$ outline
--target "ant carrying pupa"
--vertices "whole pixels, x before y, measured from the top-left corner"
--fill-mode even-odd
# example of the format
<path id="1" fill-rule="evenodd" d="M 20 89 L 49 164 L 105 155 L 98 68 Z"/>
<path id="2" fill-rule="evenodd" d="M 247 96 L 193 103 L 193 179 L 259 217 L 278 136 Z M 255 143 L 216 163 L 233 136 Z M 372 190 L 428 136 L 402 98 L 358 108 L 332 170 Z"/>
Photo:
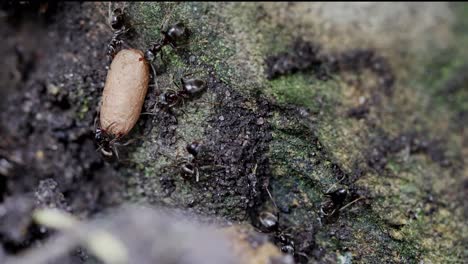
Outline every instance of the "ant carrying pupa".
<path id="1" fill-rule="evenodd" d="M 113 11 L 110 21 L 111 27 L 115 30 L 111 40 L 108 46 L 107 54 L 112 60 L 107 76 L 102 98 L 102 102 L 99 113 L 99 118 L 95 120 L 95 138 L 103 155 L 111 157 L 115 155 L 118 159 L 117 145 L 127 145 L 129 142 L 123 144 L 119 143 L 134 127 L 140 116 L 143 105 L 149 85 L 150 77 L 150 66 L 153 70 L 153 79 L 155 80 L 155 72 L 152 62 L 158 53 L 161 54 L 164 46 L 168 45 L 172 47 L 176 47 L 178 43 L 188 37 L 188 31 L 182 22 L 178 22 L 166 29 L 161 30 L 162 38 L 156 41 L 146 52 L 136 49 L 129 48 L 118 51 L 121 47 L 123 42 L 122 38 L 131 27 L 127 21 L 127 17 L 124 12 L 125 8 L 118 8 Z M 172 104 L 178 102 L 181 98 L 198 91 L 204 86 L 204 82 L 197 79 L 182 79 L 183 87 L 181 91 L 166 94 L 164 98 Z"/>

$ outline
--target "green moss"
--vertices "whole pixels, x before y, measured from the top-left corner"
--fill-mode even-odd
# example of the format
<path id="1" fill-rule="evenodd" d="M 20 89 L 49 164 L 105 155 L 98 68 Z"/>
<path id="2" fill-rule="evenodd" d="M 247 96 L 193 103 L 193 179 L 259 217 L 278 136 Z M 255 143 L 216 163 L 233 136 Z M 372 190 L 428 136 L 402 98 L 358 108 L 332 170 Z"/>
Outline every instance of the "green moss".
<path id="1" fill-rule="evenodd" d="M 89 115 L 90 107 L 90 102 L 92 99 L 84 95 L 83 89 L 78 89 L 77 97 L 82 99 L 79 102 L 79 106 L 76 114 L 78 118 L 78 120 L 83 120 L 88 113 Z"/>
<path id="2" fill-rule="evenodd" d="M 279 102 L 293 104 L 306 107 L 313 111 L 323 110 L 323 106 L 318 99 L 332 100 L 333 96 L 333 92 L 336 92 L 336 84 L 332 82 L 325 82 L 317 80 L 309 75 L 305 73 L 303 74 L 297 74 L 281 77 L 271 81 L 270 84 L 271 86 L 268 92 L 272 94 Z"/>
<path id="3" fill-rule="evenodd" d="M 438 50 L 434 49 L 417 63 L 420 67 L 416 72 L 414 81 L 410 83 L 412 87 L 420 87 L 423 93 L 429 93 L 431 97 L 430 105 L 425 106 L 429 109 L 428 113 L 435 116 L 440 115 L 448 110 L 455 112 L 468 110 L 468 82 L 464 81 L 457 83 L 457 80 L 466 80 L 468 74 L 467 70 L 468 52 L 466 48 L 468 45 L 468 5 L 465 3 L 452 3 L 453 10 L 456 15 L 453 30 L 455 40 L 449 44 L 447 48 L 443 50 Z M 456 87 L 454 92 L 450 92 L 454 83 L 456 83 Z"/>
<path id="4" fill-rule="evenodd" d="M 413 132 L 432 128 L 431 122 L 437 120 L 436 115 L 426 113 L 428 109 L 446 112 L 449 105 L 454 110 L 466 109 L 468 100 L 463 89 L 457 92 L 454 105 L 444 97 L 436 96 L 457 73 L 467 60 L 465 35 L 461 34 L 458 47 L 428 55 L 416 62 L 414 68 L 396 69 L 397 74 L 408 70 L 408 80 L 398 78 L 395 98 L 382 98 L 383 103 L 372 109 L 372 116 L 365 122 L 350 119 L 343 114 L 346 85 L 340 84 L 339 75 L 328 81 L 317 80 L 310 72 L 297 73 L 269 81 L 265 78 L 263 61 L 266 56 L 287 50 L 289 44 L 294 37 L 292 25 L 279 25 L 275 17 L 265 16 L 260 3 L 216 3 L 136 3 L 131 5 L 131 11 L 146 25 L 138 27 L 140 47 L 144 48 L 160 37 L 159 28 L 166 15 L 171 23 L 182 19 L 192 31 L 188 53 L 178 53 L 169 48 L 165 49 L 167 71 L 157 78 L 161 88 L 173 87 L 171 76 L 181 71 L 197 72 L 204 76 L 213 69 L 217 77 L 249 98 L 249 92 L 255 89 L 282 104 L 300 106 L 309 110 L 309 118 L 291 117 L 279 111 L 268 121 L 272 126 L 272 139 L 268 152 L 272 171 L 270 190 L 279 204 L 292 208 L 291 213 L 284 216 L 290 223 L 301 225 L 306 218 L 311 223 L 318 219 L 320 205 L 325 199 L 323 192 L 332 187 L 341 187 L 332 166 L 336 165 L 350 173 L 353 162 L 366 158 L 366 151 L 370 146 L 371 126 L 381 126 L 384 131 L 400 132 L 406 123 Z M 390 262 L 416 263 L 423 258 L 441 264 L 458 258 L 461 246 L 453 242 L 461 239 L 457 236 L 450 237 L 456 228 L 451 222 L 461 222 L 460 216 L 451 211 L 436 211 L 435 216 L 424 216 L 428 209 L 425 201 L 429 193 L 444 203 L 450 203 L 446 182 L 453 176 L 423 155 L 412 155 L 404 162 L 396 155 L 388 158 L 388 163 L 383 173 L 368 172 L 355 185 L 369 192 L 366 196 L 372 206 L 352 206 L 341 214 L 337 223 L 320 226 L 316 238 L 318 244 L 326 249 L 327 254 L 332 255 L 337 252 L 338 261 L 367 263 Z M 153 141 L 147 140 L 130 155 L 136 167 L 128 170 L 128 195 L 131 199 L 146 198 L 142 190 L 156 193 L 161 191 L 160 177 L 169 173 L 167 168 L 175 161 L 156 154 L 159 149 Z M 175 153 L 188 141 L 202 138 L 204 134 L 203 124 L 212 113 L 210 94 L 205 94 L 195 103 L 188 102 L 184 109 L 186 116 L 178 112 L 177 141 L 169 150 Z M 170 175 L 175 182 L 176 192 L 168 198 L 161 193 L 159 202 L 174 205 L 187 205 L 193 199 L 194 187 L 175 175 Z M 224 200 L 225 208 L 210 208 L 222 215 L 235 215 L 240 212 L 229 211 L 240 201 L 232 198 Z M 404 89 L 422 101 L 403 103 L 399 94 Z M 348 238 L 342 239 L 330 236 L 330 232 L 338 230 L 350 234 Z M 445 235 L 435 242 L 440 243 L 441 247 L 430 242 L 438 228 Z M 465 32 L 468 26 L 462 27 L 467 20 L 462 18 L 455 29 Z M 145 179 L 144 185 L 135 179 L 136 173 Z M 158 131 L 151 131 L 149 138 L 156 138 Z M 211 200 L 210 193 L 206 192 L 204 201 Z M 414 124 L 413 118 L 426 121 Z M 459 12 L 467 12 L 466 4 Z M 413 211 L 415 216 L 408 216 Z"/>

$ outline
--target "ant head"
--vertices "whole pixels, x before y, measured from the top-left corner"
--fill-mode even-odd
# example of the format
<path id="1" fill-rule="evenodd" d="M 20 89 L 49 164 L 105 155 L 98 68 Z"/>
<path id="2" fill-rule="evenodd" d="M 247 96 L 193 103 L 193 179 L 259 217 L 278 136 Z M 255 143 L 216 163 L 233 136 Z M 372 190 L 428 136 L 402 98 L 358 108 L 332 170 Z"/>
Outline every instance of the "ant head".
<path id="1" fill-rule="evenodd" d="M 121 8 L 117 8 L 113 11 L 113 15 L 111 19 L 111 27 L 114 29 L 119 29 L 123 27 L 124 25 L 124 13 L 122 9 Z"/>
<path id="2" fill-rule="evenodd" d="M 97 143 L 98 141 L 98 143 L 102 141 L 103 139 L 103 132 L 101 128 L 96 128 L 95 135 L 95 139 Z"/>
<path id="3" fill-rule="evenodd" d="M 270 231 L 275 230 L 278 226 L 278 217 L 277 213 L 276 215 L 270 212 L 267 211 L 263 211 L 259 213 L 258 219 L 262 226 L 266 231 Z"/>
<path id="4" fill-rule="evenodd" d="M 177 93 L 171 90 L 172 91 L 167 91 L 161 94 L 160 97 L 160 101 L 163 105 L 172 106 L 176 105 L 179 99 L 179 97 Z"/>
<path id="5" fill-rule="evenodd" d="M 96 128 L 95 135 L 95 140 L 98 145 L 100 150 L 102 154 L 106 156 L 111 157 L 113 156 L 112 147 L 113 141 L 114 141 L 112 137 L 108 135 L 105 131 L 100 128 Z"/>
<path id="6" fill-rule="evenodd" d="M 346 198 L 348 194 L 348 191 L 345 189 L 341 188 L 337 190 L 334 190 L 336 191 L 326 193 L 325 195 L 329 196 L 334 204 L 342 204 Z"/>
<path id="7" fill-rule="evenodd" d="M 153 50 L 149 49 L 145 52 L 144 57 L 145 59 L 150 62 L 154 60 L 155 58 L 155 54 L 151 51 Z"/>
<path id="8" fill-rule="evenodd" d="M 195 166 L 193 164 L 189 163 L 184 163 L 183 165 L 182 163 L 180 170 L 181 168 L 182 176 L 185 178 L 189 178 L 193 175 L 195 174 Z"/>
<path id="9" fill-rule="evenodd" d="M 195 141 L 186 146 L 186 150 L 193 156 L 196 157 L 200 150 L 201 146 L 201 144 L 199 142 Z"/>
<path id="10" fill-rule="evenodd" d="M 196 94 L 200 92 L 206 88 L 206 84 L 204 80 L 194 78 L 188 79 L 181 78 L 181 81 L 183 89 L 189 94 L 192 95 Z"/>
<path id="11" fill-rule="evenodd" d="M 162 32 L 174 45 L 177 42 L 184 40 L 188 37 L 189 33 L 189 32 L 185 25 L 181 22 L 177 22 L 177 23 L 171 26 L 166 30 Z"/>

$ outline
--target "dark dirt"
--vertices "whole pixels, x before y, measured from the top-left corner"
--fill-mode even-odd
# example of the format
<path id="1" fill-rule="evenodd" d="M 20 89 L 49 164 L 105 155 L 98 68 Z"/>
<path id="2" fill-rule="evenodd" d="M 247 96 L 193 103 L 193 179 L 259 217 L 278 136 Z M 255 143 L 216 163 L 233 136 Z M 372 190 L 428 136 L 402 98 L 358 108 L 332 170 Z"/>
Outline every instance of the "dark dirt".
<path id="1" fill-rule="evenodd" d="M 367 70 L 374 74 L 378 80 L 376 88 L 370 91 L 370 100 L 361 105 L 348 109 L 345 114 L 348 117 L 356 119 L 365 119 L 371 111 L 372 107 L 378 107 L 382 101 L 382 94 L 390 98 L 392 97 L 396 78 L 391 66 L 386 58 L 377 54 L 374 50 L 368 49 L 355 49 L 347 50 L 335 53 L 326 53 L 322 51 L 322 46 L 318 43 L 312 43 L 298 39 L 292 42 L 288 50 L 275 55 L 268 56 L 265 60 L 267 78 L 271 80 L 278 77 L 299 72 L 310 72 L 318 79 L 322 81 L 327 81 L 335 74 L 347 72 L 360 74 Z"/>
<path id="2" fill-rule="evenodd" d="M 298 39 L 291 44 L 288 52 L 282 52 L 276 55 L 269 56 L 264 60 L 267 66 L 266 71 L 267 77 L 271 79 L 301 71 L 312 71 L 315 76 L 321 80 L 327 80 L 331 74 L 342 72 L 354 72 L 358 73 L 367 69 L 374 73 L 379 79 L 379 87 L 387 96 L 391 96 L 393 92 L 393 86 L 395 81 L 395 77 L 389 62 L 383 57 L 379 55 L 374 51 L 369 49 L 359 49 L 349 50 L 334 54 L 322 53 L 321 44 L 308 42 Z"/>
<path id="3" fill-rule="evenodd" d="M 367 162 L 370 168 L 374 169 L 379 172 L 383 171 L 391 155 L 395 154 L 407 148 L 408 148 L 409 154 L 425 154 L 442 167 L 448 167 L 452 165 L 451 161 L 445 154 L 445 150 L 443 146 L 443 140 L 439 139 L 429 139 L 423 133 L 411 132 L 402 133 L 399 135 L 393 138 L 381 132 L 380 136 L 373 138 L 370 149 L 368 151 L 368 158 Z"/>
<path id="4" fill-rule="evenodd" d="M 98 102 L 104 83 L 107 62 L 105 51 L 112 32 L 109 28 L 98 27 L 95 21 L 104 20 L 95 11 L 91 3 L 60 3 L 48 9 L 42 5 L 31 4 L 17 5 L 13 3 L 3 7 L 7 15 L 14 15 L 15 19 L 6 21 L 0 30 L 0 34 L 6 40 L 0 51 L 6 59 L 2 76 L 9 84 L 1 89 L 3 101 L 1 105 L 0 180 L 4 184 L 0 189 L 1 213 L 0 243 L 6 254 L 17 254 L 47 236 L 48 232 L 41 231 L 31 222 L 31 211 L 35 208 L 46 206 L 64 209 L 80 217 L 90 216 L 122 202 L 117 194 L 124 186 L 118 176 L 117 169 L 128 164 L 105 161 L 97 151 L 98 147 L 94 141 L 94 119 Z M 208 88 L 221 103 L 209 119 L 210 127 L 204 135 L 211 140 L 204 142 L 201 153 L 197 157 L 197 165 L 200 171 L 200 181 L 194 187 L 194 200 L 187 206 L 197 208 L 202 213 L 238 216 L 238 220 L 245 220 L 256 213 L 255 208 L 264 201 L 270 173 L 266 154 L 271 136 L 268 122 L 269 112 L 269 103 L 259 97 L 255 103 L 255 109 L 251 109 L 246 98 L 217 79 L 214 71 L 208 82 Z M 174 145 L 176 138 L 177 119 L 171 110 L 156 109 L 156 116 L 143 116 L 135 133 L 145 134 L 155 126 L 159 131 L 158 138 L 163 146 Z M 160 178 L 160 183 L 168 196 L 176 190 L 174 180 L 168 176 L 175 168 L 167 168 L 167 173 Z M 145 102 L 144 111 L 154 111 L 158 93 L 150 92 Z M 76 252 L 72 254 L 86 258 L 86 254 Z M 37 15 L 38 9 L 47 10 Z M 195 182 L 193 176 L 186 181 Z M 227 204 L 226 197 L 233 200 Z"/>
<path id="5" fill-rule="evenodd" d="M 209 122 L 211 123 L 211 129 L 206 132 L 206 138 L 212 138 L 212 140 L 206 147 L 210 153 L 224 153 L 216 158 L 214 162 L 228 169 L 217 174 L 215 180 L 218 186 L 215 191 L 216 195 L 216 199 L 220 204 L 225 196 L 235 197 L 241 201 L 242 208 L 233 208 L 231 209 L 247 211 L 257 205 L 265 194 L 265 188 L 268 187 L 268 181 L 271 173 L 268 159 L 265 157 L 268 150 L 268 143 L 271 139 L 270 127 L 266 120 L 270 115 L 269 106 L 268 102 L 262 99 L 258 98 L 256 102 L 256 111 L 251 110 L 245 105 L 247 102 L 245 98 L 237 92 L 219 82 L 215 84 L 216 86 L 217 102 L 222 102 Z"/>
<path id="6" fill-rule="evenodd" d="M 212 115 L 205 120 L 207 124 L 199 152 L 193 162 L 193 170 L 198 169 L 200 180 L 195 182 L 195 174 L 183 173 L 181 168 L 182 164 L 175 161 L 163 170 L 160 182 L 166 196 L 170 196 L 176 190 L 177 184 L 183 177 L 185 182 L 191 186 L 194 198 L 186 206 L 194 209 L 201 213 L 228 216 L 236 220 L 247 220 L 248 214 L 263 199 L 270 174 L 268 160 L 265 155 L 268 150 L 268 143 L 271 138 L 269 125 L 267 121 L 269 114 L 269 103 L 263 99 L 259 98 L 254 103 L 254 109 L 249 108 L 247 98 L 219 80 L 214 72 L 207 81 L 207 93 L 214 94 L 214 100 L 217 104 Z M 145 122 L 145 131 L 154 128 L 158 131 L 156 140 L 162 145 L 161 149 L 168 149 L 177 142 L 177 119 L 175 113 L 178 109 L 157 109 L 156 114 L 151 122 Z M 153 200 L 159 200 L 158 195 L 148 194 L 148 199 Z M 173 179 L 174 170 L 180 175 L 180 179 Z M 153 155 L 157 156 L 164 153 L 156 153 Z"/>
<path id="7" fill-rule="evenodd" d="M 0 115 L 1 124 L 0 131 L 2 138 L 0 142 L 0 181 L 4 183 L 1 189 L 2 215 L 8 228 L 0 228 L 0 241 L 6 252 L 10 254 L 18 252 L 28 247 L 37 239 L 41 239 L 43 235 L 35 233 L 34 227 L 30 225 L 30 210 L 35 207 L 53 206 L 65 209 L 81 216 L 92 214 L 118 202 L 114 196 L 112 190 L 118 190 L 121 185 L 113 167 L 103 162 L 94 143 L 93 126 L 94 115 L 105 74 L 105 56 L 104 49 L 110 32 L 95 26 L 96 16 L 90 7 L 76 3 L 59 3 L 48 8 L 31 3 L 6 5 L 2 7 L 12 19 L 1 20 L 0 34 L 4 40 L 0 53 L 5 59 L 1 68 L 7 70 L 1 74 L 6 81 L 1 87 L 2 99 Z M 82 111 L 82 119 L 76 118 L 74 113 Z M 83 101 L 89 104 L 88 110 L 84 109 Z M 30 232 L 23 232 L 29 227 Z M 73 12 L 62 12 L 69 9 Z"/>
<path id="8" fill-rule="evenodd" d="M 265 62 L 267 66 L 266 71 L 268 79 L 273 79 L 282 75 L 286 75 L 301 71 L 312 70 L 317 75 L 319 75 L 325 78 L 325 72 L 323 71 L 325 67 L 325 60 L 320 55 L 320 46 L 314 43 L 307 42 L 300 40 L 296 40 L 288 50 L 292 50 L 292 52 L 282 52 L 276 55 L 272 55 L 266 58 Z"/>

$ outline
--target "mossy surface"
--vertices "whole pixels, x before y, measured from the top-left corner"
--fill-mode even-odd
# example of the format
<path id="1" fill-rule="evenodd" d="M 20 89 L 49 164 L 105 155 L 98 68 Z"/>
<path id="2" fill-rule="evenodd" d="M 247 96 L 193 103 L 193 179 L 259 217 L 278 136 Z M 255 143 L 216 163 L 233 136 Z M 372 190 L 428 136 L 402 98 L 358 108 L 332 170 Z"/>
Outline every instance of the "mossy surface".
<path id="1" fill-rule="evenodd" d="M 258 3 L 136 3 L 130 5 L 131 15 L 146 24 L 136 27 L 139 35 L 135 40 L 142 48 L 160 37 L 159 28 L 165 17 L 171 22 L 181 20 L 191 29 L 189 47 L 178 52 L 166 47 L 163 53 L 167 60 L 157 79 L 160 89 L 173 88 L 172 76 L 182 71 L 193 72 L 221 83 L 212 86 L 200 97 L 174 110 L 178 123 L 172 123 L 170 115 L 143 122 L 148 135 L 145 142 L 135 147 L 130 155 L 133 166 L 127 168 L 128 187 L 125 196 L 129 199 L 195 209 L 205 213 L 242 221 L 255 222 L 244 205 L 243 196 L 229 195 L 222 201 L 217 200 L 218 190 L 214 183 L 203 190 L 192 180 L 184 180 L 174 165 L 177 156 L 185 156 L 185 144 L 194 140 L 210 142 L 220 128 L 216 123 L 228 118 L 222 109 L 224 103 L 232 107 L 232 115 L 244 120 L 241 115 L 257 120 L 261 116 L 271 127 L 258 133 L 271 133 L 271 141 L 255 144 L 267 144 L 268 151 L 255 154 L 244 166 L 245 174 L 252 170 L 256 160 L 269 169 L 269 189 L 280 211 L 280 228 L 294 234 L 297 243 L 307 240 L 311 246 L 302 248 L 309 258 L 335 263 L 418 263 L 423 260 L 435 263 L 459 262 L 467 256 L 463 244 L 467 232 L 463 214 L 461 182 L 466 181 L 466 170 L 463 166 L 463 146 L 466 142 L 456 125 L 458 114 L 467 111 L 467 59 L 466 4 L 455 7 L 457 19 L 452 29 L 456 39 L 446 48 L 412 53 L 399 57 L 387 56 L 401 52 L 402 46 L 389 51 L 377 46 L 369 49 L 389 65 L 388 72 L 376 74 L 373 68 L 332 72 L 326 80 L 307 70 L 267 80 L 264 61 L 268 56 L 290 51 L 292 42 L 299 37 L 310 39 L 321 32 L 310 32 L 303 28 L 296 30 L 297 22 L 277 18 L 270 8 Z M 348 190 L 347 199 L 335 209 L 341 211 L 328 216 L 321 211 L 333 205 L 326 193 L 341 188 Z M 320 36 L 318 44 L 323 48 L 321 55 L 341 57 L 360 47 L 351 47 L 332 53 L 327 48 L 327 42 Z M 369 103 L 369 113 L 362 118 L 347 116 L 348 109 Z M 385 94 L 381 82 L 387 73 L 396 78 L 392 86 L 393 94 Z M 270 199 L 264 196 L 260 207 L 273 208 Z M 214 171 L 200 175 L 205 179 L 218 179 Z M 313 238 L 308 240 L 303 238 L 307 228 L 312 228 Z M 259 96 L 270 104 L 268 112 L 258 100 Z M 443 146 L 435 150 L 419 142 Z M 173 125 L 170 139 L 163 135 Z M 254 128 L 253 123 L 249 123 L 243 129 Z M 226 189 L 235 193 L 234 187 L 227 185 Z M 269 115 L 258 114 L 262 111 L 267 111 Z M 262 162 L 267 157 L 268 165 Z M 375 158 L 380 165 L 375 167 Z"/>

